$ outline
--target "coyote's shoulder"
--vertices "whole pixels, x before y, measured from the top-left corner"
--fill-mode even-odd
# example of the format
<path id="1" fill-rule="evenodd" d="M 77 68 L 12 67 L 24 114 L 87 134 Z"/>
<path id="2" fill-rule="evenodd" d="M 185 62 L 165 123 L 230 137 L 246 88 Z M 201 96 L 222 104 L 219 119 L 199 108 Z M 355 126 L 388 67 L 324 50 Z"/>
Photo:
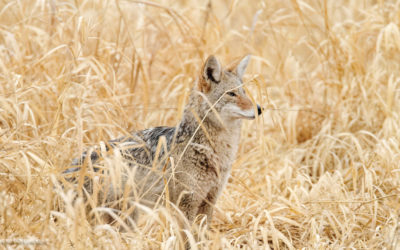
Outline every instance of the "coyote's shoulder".
<path id="1" fill-rule="evenodd" d="M 202 69 L 201 74 L 191 93 L 180 123 L 175 127 L 156 127 L 136 132 L 129 136 L 109 141 L 105 150 L 118 149 L 128 168 L 116 168 L 123 173 L 123 177 L 103 188 L 105 192 L 113 194 L 109 199 L 119 200 L 123 195 L 126 200 L 130 198 L 148 205 L 159 203 L 160 199 L 164 202 L 174 202 L 189 220 L 193 221 L 197 215 L 205 214 L 211 220 L 213 208 L 230 174 L 231 166 L 235 158 L 240 137 L 241 119 L 255 119 L 256 113 L 261 114 L 261 110 L 258 105 L 256 110 L 242 88 L 242 77 L 249 60 L 249 55 L 224 70 L 215 56 L 210 56 L 206 61 Z M 90 160 L 95 163 L 100 157 L 99 150 L 90 152 Z M 74 161 L 74 165 L 83 165 L 86 158 L 86 153 L 79 159 Z M 81 167 L 77 167 L 66 172 L 76 172 Z M 120 191 L 113 190 L 116 186 L 123 187 Z M 113 169 L 120 164 L 116 163 L 109 169 Z M 112 177 L 115 170 L 108 170 Z M 126 195 L 126 190 L 130 190 L 130 195 Z M 169 197 L 164 198 L 167 192 Z"/>

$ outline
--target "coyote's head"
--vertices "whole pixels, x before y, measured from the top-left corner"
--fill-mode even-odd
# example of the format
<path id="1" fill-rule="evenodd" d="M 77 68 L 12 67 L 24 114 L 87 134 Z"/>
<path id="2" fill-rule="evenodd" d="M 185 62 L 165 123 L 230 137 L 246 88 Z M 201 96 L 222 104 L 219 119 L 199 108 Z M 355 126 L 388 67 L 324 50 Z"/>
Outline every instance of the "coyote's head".
<path id="1" fill-rule="evenodd" d="M 211 55 L 205 62 L 201 72 L 201 76 L 198 83 L 198 90 L 203 98 L 202 103 L 203 111 L 205 107 L 210 108 L 210 106 L 215 104 L 214 109 L 208 116 L 212 119 L 218 119 L 218 120 L 228 124 L 238 119 L 254 119 L 256 115 L 256 111 L 260 115 L 262 111 L 258 104 L 256 109 L 242 87 L 243 84 L 242 77 L 250 59 L 249 55 L 225 69 L 221 67 L 220 63 L 215 56 Z M 218 114 L 214 114 L 216 110 Z"/>

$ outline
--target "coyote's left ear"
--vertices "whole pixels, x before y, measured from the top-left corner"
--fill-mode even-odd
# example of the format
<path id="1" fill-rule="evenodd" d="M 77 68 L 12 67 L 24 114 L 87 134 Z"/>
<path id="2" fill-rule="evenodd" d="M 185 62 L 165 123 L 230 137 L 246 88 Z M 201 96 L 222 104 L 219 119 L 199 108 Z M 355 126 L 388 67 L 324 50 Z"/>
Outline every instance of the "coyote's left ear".
<path id="1" fill-rule="evenodd" d="M 247 67 L 250 59 L 251 55 L 247 55 L 240 60 L 240 61 L 233 64 L 228 67 L 228 70 L 234 73 L 240 78 L 242 78 Z"/>
<path id="2" fill-rule="evenodd" d="M 210 82 L 219 83 L 221 79 L 221 72 L 222 74 L 221 66 L 217 58 L 213 55 L 209 56 L 204 64 L 203 69 L 203 77 L 206 81 Z"/>
<path id="3" fill-rule="evenodd" d="M 203 66 L 201 79 L 199 82 L 198 87 L 201 92 L 206 93 L 210 91 L 212 83 L 213 84 L 214 83 L 218 84 L 221 80 L 222 68 L 219 62 L 215 56 L 211 54 L 207 59 Z"/>

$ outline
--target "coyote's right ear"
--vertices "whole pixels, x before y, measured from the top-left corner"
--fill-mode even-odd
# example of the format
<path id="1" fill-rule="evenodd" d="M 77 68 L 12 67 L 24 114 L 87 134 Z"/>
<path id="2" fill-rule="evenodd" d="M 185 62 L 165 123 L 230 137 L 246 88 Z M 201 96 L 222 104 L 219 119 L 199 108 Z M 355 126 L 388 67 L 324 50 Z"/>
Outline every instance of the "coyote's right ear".
<path id="1" fill-rule="evenodd" d="M 236 61 L 227 67 L 228 71 L 232 72 L 237 75 L 241 80 L 249 62 L 250 56 L 251 55 L 247 55 L 240 60 L 241 61 Z"/>
<path id="2" fill-rule="evenodd" d="M 209 56 L 205 63 L 203 67 L 202 75 L 204 79 L 205 80 L 209 83 L 213 82 L 215 83 L 219 83 L 221 79 L 221 66 L 219 62 L 214 55 L 210 55 L 212 56 Z"/>

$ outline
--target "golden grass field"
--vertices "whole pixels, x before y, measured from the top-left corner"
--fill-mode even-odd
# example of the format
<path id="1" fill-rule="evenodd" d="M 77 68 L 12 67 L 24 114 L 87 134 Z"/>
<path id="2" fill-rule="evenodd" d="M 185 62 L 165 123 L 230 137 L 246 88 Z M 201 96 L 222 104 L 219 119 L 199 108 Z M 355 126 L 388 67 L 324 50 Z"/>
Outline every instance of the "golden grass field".
<path id="1" fill-rule="evenodd" d="M 225 64 L 250 52 L 252 58 L 244 79 L 249 95 L 266 110 L 258 120 L 244 122 L 240 147 L 229 182 L 217 204 L 211 226 L 194 225 L 192 231 L 185 232 L 193 249 L 336 249 L 343 248 L 366 249 L 400 249 L 400 1 L 345 0 L 197 1 L 74 0 L 38 0 L 24 1 L 10 0 L 0 2 L 0 248 L 79 249 L 175 249 L 183 247 L 183 237 L 175 217 L 165 208 L 150 210 L 142 216 L 136 229 L 120 231 L 115 226 L 101 223 L 87 215 L 82 199 L 74 200 L 74 193 L 58 185 L 63 170 L 88 147 L 127 134 L 132 131 L 160 125 L 174 126 L 179 120 L 190 90 L 206 57 L 213 53 Z"/>

